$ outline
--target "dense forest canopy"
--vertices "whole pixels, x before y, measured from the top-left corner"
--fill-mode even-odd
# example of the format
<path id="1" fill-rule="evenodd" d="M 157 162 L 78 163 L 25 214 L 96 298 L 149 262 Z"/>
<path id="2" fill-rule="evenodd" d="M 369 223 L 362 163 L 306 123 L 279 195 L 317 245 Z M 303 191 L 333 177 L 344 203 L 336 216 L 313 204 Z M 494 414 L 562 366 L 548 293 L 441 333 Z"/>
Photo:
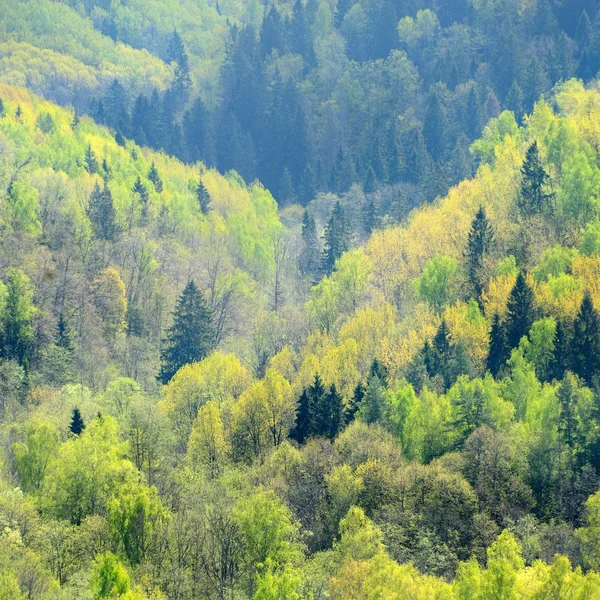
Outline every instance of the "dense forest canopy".
<path id="1" fill-rule="evenodd" d="M 0 600 L 372 600 L 593 600 L 600 597 L 600 68 L 600 16 L 595 0 L 563 2 L 556 0 L 351 0 L 261 3 L 257 0 L 0 0 L 0 502 Z"/>

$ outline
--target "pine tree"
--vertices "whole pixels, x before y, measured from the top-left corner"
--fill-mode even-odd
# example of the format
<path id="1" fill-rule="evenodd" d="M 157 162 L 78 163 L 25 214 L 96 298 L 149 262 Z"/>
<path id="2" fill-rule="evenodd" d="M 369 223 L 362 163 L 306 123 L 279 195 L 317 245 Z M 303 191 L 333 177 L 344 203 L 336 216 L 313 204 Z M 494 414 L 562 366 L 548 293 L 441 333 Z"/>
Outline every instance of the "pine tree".
<path id="1" fill-rule="evenodd" d="M 324 240 L 324 246 L 322 260 L 322 271 L 327 275 L 332 272 L 337 260 L 342 254 L 348 250 L 349 244 L 349 235 L 348 228 L 344 211 L 339 201 L 337 201 L 333 209 L 325 229 Z"/>
<path id="2" fill-rule="evenodd" d="M 586 292 L 579 311 L 574 323 L 573 336 L 573 366 L 575 373 L 585 381 L 588 386 L 592 386 L 594 376 L 598 374 L 600 370 L 600 313 L 595 309 L 590 293 Z"/>
<path id="3" fill-rule="evenodd" d="M 558 431 L 565 444 L 572 450 L 574 446 L 577 429 L 577 404 L 578 386 L 577 379 L 572 373 L 567 372 L 558 389 L 557 397 L 560 409 L 560 413 L 558 419 Z"/>
<path id="4" fill-rule="evenodd" d="M 467 262 L 467 270 L 469 279 L 475 298 L 480 302 L 483 289 L 482 273 L 483 258 L 490 250 L 492 246 L 494 238 L 494 234 L 493 229 L 486 216 L 485 209 L 480 207 L 472 223 L 468 238 L 467 246 L 465 254 Z"/>
<path id="5" fill-rule="evenodd" d="M 138 195 L 141 206 L 141 214 L 140 219 L 142 224 L 146 224 L 148 217 L 148 209 L 149 197 L 148 192 L 145 186 L 142 182 L 140 177 L 138 176 L 136 180 L 132 189 L 133 193 Z"/>
<path id="6" fill-rule="evenodd" d="M 519 198 L 519 207 L 522 213 L 528 216 L 540 214 L 544 212 L 548 212 L 551 207 L 550 203 L 553 197 L 552 193 L 546 191 L 549 181 L 549 177 L 542 165 L 537 142 L 533 142 L 533 144 L 528 148 L 523 166 L 521 170 L 522 176 L 521 192 Z"/>
<path id="7" fill-rule="evenodd" d="M 19 119 L 22 117 L 22 110 L 21 105 L 18 105 L 15 114 L 16 118 Z"/>
<path id="8" fill-rule="evenodd" d="M 295 427 L 290 434 L 290 438 L 294 440 L 303 445 L 310 435 L 312 430 L 312 408 L 310 400 L 311 398 L 307 389 L 304 389 L 301 395 L 297 406 L 296 413 Z"/>
<path id="9" fill-rule="evenodd" d="M 467 102 L 466 114 L 467 126 L 467 133 L 470 140 L 475 140 L 480 136 L 481 132 L 482 117 L 481 112 L 481 107 L 475 84 L 472 84 Z"/>
<path id="10" fill-rule="evenodd" d="M 112 170 L 105 157 L 102 162 L 103 180 L 104 178 L 105 183 L 109 181 L 112 177 Z"/>
<path id="11" fill-rule="evenodd" d="M 202 214 L 206 215 L 212 210 L 211 205 L 211 198 L 209 192 L 200 178 L 196 191 L 196 195 L 199 207 L 202 213 Z"/>
<path id="12" fill-rule="evenodd" d="M 316 229 L 316 224 L 313 216 L 306 209 L 303 216 L 302 231 L 302 247 L 299 259 L 299 267 L 302 274 L 310 277 L 314 280 L 318 273 L 320 265 L 320 256 L 319 241 Z"/>
<path id="13" fill-rule="evenodd" d="M 552 357 L 548 367 L 548 378 L 552 381 L 554 380 L 559 381 L 563 379 L 566 371 L 572 370 L 573 366 L 572 353 L 572 341 L 569 328 L 565 322 L 559 320 L 556 326 L 556 330 L 554 340 L 554 349 Z"/>
<path id="14" fill-rule="evenodd" d="M 534 298 L 533 290 L 529 285 L 523 272 L 520 272 L 509 297 L 507 305 L 506 328 L 506 332 L 508 347 L 510 349 L 516 348 L 519 344 L 522 337 L 528 335 L 535 319 Z"/>
<path id="15" fill-rule="evenodd" d="M 319 436 L 324 436 L 328 435 L 330 422 L 329 420 L 330 414 L 327 398 L 328 395 L 320 376 L 317 374 L 313 383 L 308 390 L 309 398 L 311 409 L 311 418 L 310 435 Z"/>
<path id="16" fill-rule="evenodd" d="M 295 192 L 291 174 L 289 168 L 286 166 L 284 169 L 279 182 L 279 204 L 280 206 L 289 204 L 293 204 L 295 201 Z"/>
<path id="17" fill-rule="evenodd" d="M 332 384 L 329 389 L 325 401 L 328 411 L 328 423 L 325 435 L 331 440 L 335 439 L 342 428 L 344 412 L 344 408 L 342 398 L 336 388 L 335 384 Z"/>
<path id="18" fill-rule="evenodd" d="M 384 401 L 382 382 L 377 375 L 372 375 L 369 379 L 365 394 L 361 404 L 360 415 L 361 419 L 370 424 L 381 421 L 383 416 L 385 399 Z"/>
<path id="19" fill-rule="evenodd" d="M 298 199 L 301 204 L 305 206 L 315 198 L 317 193 L 317 181 L 311 165 L 308 163 L 305 167 L 300 181 L 299 192 L 299 197 Z"/>
<path id="20" fill-rule="evenodd" d="M 169 329 L 161 356 L 162 364 L 159 379 L 165 385 L 182 366 L 202 360 L 212 351 L 215 341 L 215 333 L 212 321 L 212 313 L 194 282 L 189 281 L 177 303 L 173 316 L 173 323 Z"/>
<path id="21" fill-rule="evenodd" d="M 372 232 L 378 228 L 380 224 L 379 217 L 376 205 L 372 194 L 367 200 L 363 210 L 363 223 L 364 231 L 367 236 L 370 236 Z"/>
<path id="22" fill-rule="evenodd" d="M 354 391 L 353 395 L 347 407 L 345 412 L 344 419 L 345 425 L 353 422 L 357 414 L 360 410 L 365 394 L 366 390 L 362 382 L 359 382 L 356 387 Z"/>
<path id="23" fill-rule="evenodd" d="M 509 357 L 508 355 L 509 351 L 505 327 L 501 321 L 498 313 L 494 314 L 490 336 L 490 346 L 486 366 L 487 370 L 495 377 L 499 375 Z"/>
<path id="24" fill-rule="evenodd" d="M 74 435 L 78 436 L 82 433 L 85 428 L 85 424 L 80 412 L 79 408 L 74 408 L 72 412 L 72 416 L 71 421 L 69 428 L 70 432 Z"/>
<path id="25" fill-rule="evenodd" d="M 372 363 L 369 372 L 369 377 L 376 376 L 378 377 L 382 385 L 386 388 L 389 384 L 389 372 L 386 366 L 382 362 L 375 358 Z"/>
<path id="26" fill-rule="evenodd" d="M 409 208 L 405 192 L 399 186 L 394 197 L 390 209 L 390 215 L 396 223 L 401 223 L 406 217 L 409 211 Z"/>
<path id="27" fill-rule="evenodd" d="M 106 183 L 102 191 L 97 183 L 96 184 L 89 199 L 87 212 L 95 237 L 102 240 L 109 241 L 114 241 L 117 233 L 116 214 L 111 193 Z"/>
<path id="28" fill-rule="evenodd" d="M 445 108 L 442 100 L 443 84 L 431 93 L 425 116 L 423 128 L 423 134 L 428 152 L 435 161 L 443 160 L 448 150 L 448 134 L 449 126 Z"/>
<path id="29" fill-rule="evenodd" d="M 57 323 L 56 336 L 56 345 L 69 351 L 72 351 L 73 349 L 71 338 L 70 331 L 64 317 L 63 313 L 61 312 Z"/>
<path id="30" fill-rule="evenodd" d="M 363 187 L 364 194 L 370 194 L 376 191 L 377 187 L 376 178 L 375 172 L 372 166 L 369 166 L 367 172 L 367 173 Z"/>
<path id="31" fill-rule="evenodd" d="M 78 112 L 76 111 L 74 111 L 74 115 L 71 124 L 71 128 L 74 130 L 78 127 L 80 122 L 80 118 Z M 0 116 L 2 114 L 1 110 L 0 112 Z"/>
<path id="32" fill-rule="evenodd" d="M 157 170 L 154 162 L 152 162 L 151 167 L 149 171 L 147 176 L 148 180 L 152 182 L 157 193 L 162 193 L 163 189 L 163 185 L 162 180 Z"/>
<path id="33" fill-rule="evenodd" d="M 98 162 L 96 157 L 91 147 L 91 144 L 88 144 L 86 151 L 84 160 L 86 169 L 89 174 L 94 174 L 98 172 Z"/>
<path id="34" fill-rule="evenodd" d="M 524 108 L 524 95 L 522 90 L 517 81 L 515 80 L 509 90 L 506 100 L 506 106 L 513 112 L 518 123 L 521 123 L 525 113 Z"/>

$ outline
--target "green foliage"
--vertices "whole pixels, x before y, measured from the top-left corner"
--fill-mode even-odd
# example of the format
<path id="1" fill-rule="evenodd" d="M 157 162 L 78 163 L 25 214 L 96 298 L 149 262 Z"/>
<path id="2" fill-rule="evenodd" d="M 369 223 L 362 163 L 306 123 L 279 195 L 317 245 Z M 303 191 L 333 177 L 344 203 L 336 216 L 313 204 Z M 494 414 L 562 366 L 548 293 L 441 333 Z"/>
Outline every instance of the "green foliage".
<path id="1" fill-rule="evenodd" d="M 458 270 L 458 264 L 456 260 L 450 257 L 441 255 L 437 255 L 428 262 L 423 269 L 423 274 L 414 283 L 415 289 L 421 299 L 429 303 L 435 310 L 440 311 L 454 296 L 457 283 L 455 277 Z"/>

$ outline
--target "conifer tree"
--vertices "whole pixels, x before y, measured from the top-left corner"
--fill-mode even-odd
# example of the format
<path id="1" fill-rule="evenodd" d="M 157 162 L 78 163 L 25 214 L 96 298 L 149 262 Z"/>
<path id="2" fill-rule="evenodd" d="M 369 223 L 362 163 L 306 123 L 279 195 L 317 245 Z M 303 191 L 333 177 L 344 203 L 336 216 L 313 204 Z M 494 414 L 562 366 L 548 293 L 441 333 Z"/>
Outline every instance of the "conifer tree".
<path id="1" fill-rule="evenodd" d="M 600 372 L 600 315 L 594 306 L 591 296 L 588 291 L 585 293 L 579 312 L 574 322 L 573 337 L 573 366 L 575 373 L 583 379 L 589 387 L 592 385 L 594 376 Z"/>
<path id="2" fill-rule="evenodd" d="M 56 336 L 56 345 L 69 351 L 72 351 L 73 349 L 71 338 L 70 331 L 64 317 L 63 313 L 61 312 L 57 323 Z"/>
<path id="3" fill-rule="evenodd" d="M 324 434 L 331 440 L 335 439 L 340 431 L 343 423 L 344 409 L 342 398 L 338 392 L 335 384 L 332 383 L 325 398 L 325 404 L 328 413 L 327 426 Z"/>
<path id="4" fill-rule="evenodd" d="M 355 418 L 361 407 L 366 391 L 364 386 L 362 382 L 359 382 L 356 387 L 354 391 L 353 395 L 347 407 L 345 412 L 344 419 L 345 424 L 348 424 L 354 421 Z"/>
<path id="5" fill-rule="evenodd" d="M 517 81 L 515 80 L 509 90 L 506 100 L 506 107 L 513 112 L 518 123 L 521 123 L 524 115 L 524 95 L 522 90 Z"/>
<path id="6" fill-rule="evenodd" d="M 91 147 L 91 144 L 88 144 L 85 155 L 84 160 L 86 169 L 89 174 L 94 174 L 98 172 L 98 162 L 96 157 Z"/>
<path id="7" fill-rule="evenodd" d="M 523 166 L 521 170 L 522 178 L 521 189 L 519 199 L 519 207 L 523 215 L 529 216 L 536 215 L 547 212 L 551 209 L 550 202 L 553 198 L 553 194 L 547 191 L 549 181 L 549 177 L 542 164 L 537 142 L 533 142 L 533 144 L 528 148 Z"/>
<path id="8" fill-rule="evenodd" d="M 102 189 L 96 184 L 89 199 L 87 212 L 95 237 L 102 240 L 109 241 L 115 241 L 117 231 L 116 218 L 116 213 L 113 202 L 111 193 L 106 183 Z"/>
<path id="9" fill-rule="evenodd" d="M 509 357 L 508 354 L 509 352 L 506 334 L 506 329 L 502 322 L 498 313 L 494 314 L 490 336 L 490 346 L 486 366 L 487 370 L 495 377 L 499 375 Z"/>
<path id="10" fill-rule="evenodd" d="M 105 183 L 109 181 L 112 177 L 112 170 L 105 157 L 102 162 L 103 180 L 104 178 Z"/>
<path id="11" fill-rule="evenodd" d="M 74 408 L 72 412 L 72 416 L 69 428 L 70 432 L 74 435 L 78 436 L 82 433 L 85 428 L 85 424 L 80 412 L 79 408 Z"/>
<path id="12" fill-rule="evenodd" d="M 349 235 L 348 228 L 344 211 L 339 201 L 337 201 L 333 209 L 325 229 L 324 240 L 324 246 L 322 260 L 322 271 L 327 275 L 332 272 L 336 261 L 342 254 L 348 250 L 349 244 Z"/>
<path id="13" fill-rule="evenodd" d="M 148 209 L 149 197 L 148 192 L 145 186 L 142 182 L 140 177 L 138 176 L 132 190 L 133 193 L 138 195 L 141 206 L 141 215 L 140 217 L 142 225 L 146 223 L 148 218 Z"/>
<path id="14" fill-rule="evenodd" d="M 74 111 L 74 115 L 71 123 L 71 127 L 74 131 L 77 128 L 80 122 L 80 118 L 78 112 L 76 111 Z M 2 114 L 0 111 L 0 115 Z"/>
<path id="15" fill-rule="evenodd" d="M 163 185 L 162 180 L 157 170 L 154 162 L 153 162 L 147 176 L 148 180 L 152 182 L 157 193 L 162 193 L 163 189 Z"/>
<path id="16" fill-rule="evenodd" d="M 389 383 L 389 373 L 387 368 L 382 362 L 375 358 L 372 363 L 369 372 L 369 378 L 376 375 L 379 379 L 381 383 L 385 387 L 387 387 Z"/>
<path id="17" fill-rule="evenodd" d="M 314 199 L 317 193 L 317 184 L 316 177 L 309 162 L 305 167 L 300 181 L 298 199 L 301 204 L 305 206 Z"/>
<path id="18" fill-rule="evenodd" d="M 209 192 L 200 178 L 196 191 L 196 195 L 199 207 L 202 213 L 202 214 L 206 215 L 212 210 L 210 205 L 211 203 L 211 198 Z"/>
<path id="19" fill-rule="evenodd" d="M 302 247 L 299 259 L 299 267 L 302 274 L 311 277 L 312 280 L 316 279 L 320 265 L 320 244 L 316 229 L 316 224 L 313 215 L 306 210 L 304 212 L 302 226 Z"/>
<path id="20" fill-rule="evenodd" d="M 484 207 L 480 207 L 472 223 L 468 238 L 467 246 L 465 254 L 467 261 L 467 270 L 469 279 L 475 298 L 480 301 L 483 288 L 482 274 L 483 258 L 490 250 L 492 246 L 494 238 L 494 233 L 492 227 L 487 218 Z"/>
<path id="21" fill-rule="evenodd" d="M 565 376 L 559 387 L 557 395 L 560 411 L 558 422 L 558 430 L 564 443 L 573 450 L 577 429 L 577 406 L 578 386 L 577 379 L 571 372 L 566 372 Z"/>
<path id="22" fill-rule="evenodd" d="M 361 405 L 360 414 L 361 419 L 370 424 L 375 423 L 380 421 L 383 415 L 384 409 L 383 387 L 380 379 L 377 374 L 370 376 L 368 383 Z"/>
<path id="23" fill-rule="evenodd" d="M 366 236 L 370 236 L 372 232 L 378 228 L 380 224 L 379 217 L 376 205 L 374 199 L 370 194 L 364 207 L 363 216 L 363 225 Z"/>
<path id="24" fill-rule="evenodd" d="M 534 298 L 533 291 L 529 285 L 523 272 L 520 272 L 509 297 L 507 305 L 506 328 L 506 332 L 508 347 L 510 350 L 517 347 L 522 337 L 528 334 L 535 319 Z"/>
<path id="25" fill-rule="evenodd" d="M 289 436 L 294 440 L 303 445 L 310 435 L 312 430 L 312 414 L 311 397 L 307 388 L 301 394 L 296 410 L 296 415 L 295 426 Z"/>
<path id="26" fill-rule="evenodd" d="M 211 310 L 193 281 L 189 281 L 178 301 L 173 316 L 173 323 L 169 329 L 165 341 L 165 346 L 161 354 L 162 361 L 159 380 L 166 384 L 182 366 L 202 360 L 212 351 L 215 341 L 215 332 L 213 327 Z"/>
<path id="27" fill-rule="evenodd" d="M 554 340 L 554 351 L 548 367 L 548 376 L 549 380 L 556 380 L 560 381 L 564 378 L 565 372 L 573 369 L 572 350 L 572 342 L 570 333 L 570 329 L 564 321 L 559 320 L 556 326 L 556 330 Z"/>
<path id="28" fill-rule="evenodd" d="M 374 170 L 372 166 L 368 166 L 367 173 L 363 186 L 363 190 L 365 194 L 370 194 L 376 191 L 377 187 L 376 179 L 376 175 Z"/>

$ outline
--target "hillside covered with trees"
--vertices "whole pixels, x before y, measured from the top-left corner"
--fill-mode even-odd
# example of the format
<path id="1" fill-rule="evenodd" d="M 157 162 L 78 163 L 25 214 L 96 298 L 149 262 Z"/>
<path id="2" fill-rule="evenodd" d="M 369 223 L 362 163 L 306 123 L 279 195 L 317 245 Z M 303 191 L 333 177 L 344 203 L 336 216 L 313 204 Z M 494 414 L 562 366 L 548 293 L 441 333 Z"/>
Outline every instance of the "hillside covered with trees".
<path id="1" fill-rule="evenodd" d="M 0 353 L 0 600 L 593 600 L 600 597 L 600 101 L 596 2 L 394 1 L 275 3 L 184 0 L 0 1 Z"/>

